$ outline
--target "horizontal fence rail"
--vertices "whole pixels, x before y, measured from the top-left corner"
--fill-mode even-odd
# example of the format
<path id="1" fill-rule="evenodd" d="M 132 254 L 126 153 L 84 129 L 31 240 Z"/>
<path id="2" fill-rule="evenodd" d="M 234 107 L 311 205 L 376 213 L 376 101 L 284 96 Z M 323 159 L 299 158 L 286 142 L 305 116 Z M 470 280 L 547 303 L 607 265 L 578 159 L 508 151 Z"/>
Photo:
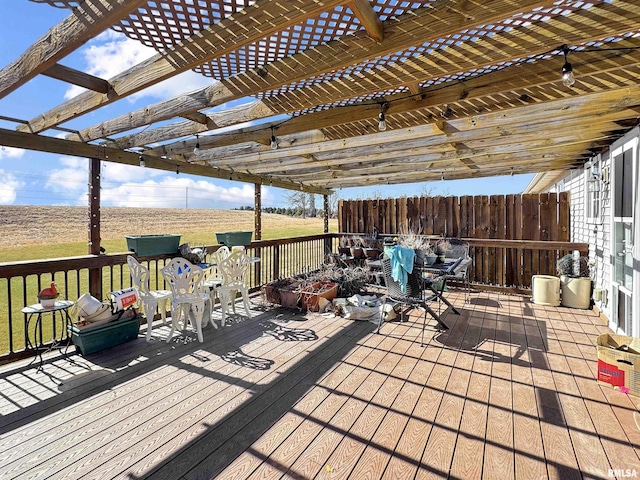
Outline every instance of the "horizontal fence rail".
<path id="1" fill-rule="evenodd" d="M 472 259 L 472 263 L 468 271 L 471 283 L 485 287 L 499 287 L 518 291 L 529 290 L 531 286 L 531 276 L 536 275 L 556 275 L 556 269 L 557 261 L 564 255 L 577 251 L 580 256 L 588 256 L 589 244 L 583 243 L 556 241 L 505 240 L 462 238 L 455 239 L 469 244 L 469 254 Z M 343 238 L 366 238 L 368 234 L 348 233 L 335 234 Z M 422 235 L 433 245 L 444 237 L 432 235 Z M 402 235 L 379 235 L 379 237 L 392 239 Z"/>
<path id="2" fill-rule="evenodd" d="M 20 311 L 26 306 L 38 303 L 37 293 L 48 285 L 54 280 L 60 293 L 60 298 L 75 301 L 83 294 L 89 292 L 97 298 L 106 299 L 108 293 L 132 286 L 126 258 L 130 253 L 92 255 L 54 259 L 0 263 L 0 363 L 34 355 L 26 336 L 27 316 Z M 246 247 L 247 255 L 260 257 L 260 262 L 253 264 L 249 274 L 249 286 L 252 291 L 258 290 L 262 284 L 281 278 L 318 269 L 324 263 L 326 254 L 334 249 L 336 234 L 317 235 L 255 242 Z M 173 255 L 156 255 L 137 258 L 150 269 L 150 285 L 151 289 L 168 289 L 159 271 L 172 259 Z M 60 319 L 55 326 L 51 314 L 44 314 L 42 321 L 42 342 L 45 347 L 57 339 L 67 339 L 67 331 L 60 332 Z M 215 252 L 219 245 L 206 246 L 207 253 Z M 35 342 L 33 324 L 30 325 L 31 344 Z"/>

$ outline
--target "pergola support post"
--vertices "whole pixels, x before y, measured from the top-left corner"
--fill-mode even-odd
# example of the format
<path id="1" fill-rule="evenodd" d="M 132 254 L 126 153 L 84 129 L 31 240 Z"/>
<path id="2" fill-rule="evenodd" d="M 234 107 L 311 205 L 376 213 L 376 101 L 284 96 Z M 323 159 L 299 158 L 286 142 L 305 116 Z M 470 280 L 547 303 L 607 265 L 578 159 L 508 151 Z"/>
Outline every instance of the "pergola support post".
<path id="1" fill-rule="evenodd" d="M 95 158 L 91 158 L 90 163 L 88 183 L 89 199 L 88 244 L 88 253 L 91 255 L 99 255 L 101 238 L 100 227 L 101 222 L 100 211 L 101 166 L 100 159 Z M 89 269 L 89 293 L 98 299 L 102 299 L 102 270 L 99 268 Z"/>
<path id="2" fill-rule="evenodd" d="M 324 233 L 327 234 L 329 233 L 329 196 L 325 194 L 323 197 L 323 207 Z M 325 240 L 325 254 L 332 253 L 333 249 L 332 248 L 332 239 L 328 236 Z"/>
<path id="3" fill-rule="evenodd" d="M 254 206 L 254 235 L 256 242 L 262 239 L 262 230 L 261 187 L 261 183 L 255 183 L 254 186 L 255 191 Z M 261 285 L 261 266 L 260 262 L 254 263 L 254 272 L 256 284 Z M 255 256 L 260 257 L 260 249 L 256 247 Z"/>

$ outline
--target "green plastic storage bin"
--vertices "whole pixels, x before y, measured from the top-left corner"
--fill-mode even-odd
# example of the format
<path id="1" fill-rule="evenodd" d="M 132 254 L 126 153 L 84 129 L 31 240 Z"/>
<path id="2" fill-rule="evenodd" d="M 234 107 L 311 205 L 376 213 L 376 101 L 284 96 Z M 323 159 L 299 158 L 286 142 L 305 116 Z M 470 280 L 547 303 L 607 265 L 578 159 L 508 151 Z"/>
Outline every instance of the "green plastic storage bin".
<path id="1" fill-rule="evenodd" d="M 86 355 L 127 342 L 138 337 L 140 325 L 139 316 L 124 318 L 99 325 L 80 328 L 74 324 L 68 326 L 68 330 L 71 335 L 72 341 L 76 348 L 82 355 Z"/>
<path id="2" fill-rule="evenodd" d="M 173 254 L 177 253 L 180 241 L 181 235 L 177 234 L 157 234 L 155 235 L 151 235 L 125 236 L 128 250 L 132 251 L 138 256 L 145 256 L 165 254 Z"/>
<path id="3" fill-rule="evenodd" d="M 217 232 L 216 237 L 218 244 L 225 245 L 230 248 L 234 246 L 246 246 L 251 244 L 252 239 L 253 231 L 235 231 L 233 232 Z"/>

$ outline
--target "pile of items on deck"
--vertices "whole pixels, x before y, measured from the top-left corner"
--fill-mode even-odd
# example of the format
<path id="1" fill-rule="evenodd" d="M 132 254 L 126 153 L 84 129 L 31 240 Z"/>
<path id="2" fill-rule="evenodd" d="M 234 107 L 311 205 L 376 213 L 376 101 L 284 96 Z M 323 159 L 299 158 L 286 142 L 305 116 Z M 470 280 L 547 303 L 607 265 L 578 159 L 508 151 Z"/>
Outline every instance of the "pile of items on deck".
<path id="1" fill-rule="evenodd" d="M 379 296 L 365 294 L 364 289 L 368 281 L 367 270 L 361 267 L 342 268 L 336 265 L 325 265 L 320 270 L 274 281 L 263 286 L 262 291 L 263 297 L 267 302 L 280 305 L 286 308 L 325 313 L 332 313 L 356 320 L 378 320 L 383 303 Z M 393 309 L 389 306 L 385 310 L 393 316 Z"/>

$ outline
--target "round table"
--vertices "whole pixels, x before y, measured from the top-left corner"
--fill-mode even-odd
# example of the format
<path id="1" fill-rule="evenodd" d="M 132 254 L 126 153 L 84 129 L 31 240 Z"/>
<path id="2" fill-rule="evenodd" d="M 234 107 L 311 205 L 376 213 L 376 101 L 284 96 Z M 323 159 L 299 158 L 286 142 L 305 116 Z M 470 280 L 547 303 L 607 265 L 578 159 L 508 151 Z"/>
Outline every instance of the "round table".
<path id="1" fill-rule="evenodd" d="M 27 306 L 22 309 L 22 313 L 27 315 L 25 336 L 27 345 L 30 349 L 35 349 L 37 356 L 40 360 L 38 371 L 42 369 L 43 363 L 42 354 L 48 352 L 54 348 L 68 347 L 69 343 L 69 337 L 67 336 L 65 345 L 61 344 L 65 340 L 64 336 L 67 335 L 67 327 L 71 325 L 71 321 L 68 310 L 75 302 L 66 300 L 55 301 L 54 307 L 43 307 L 40 303 Z M 42 318 L 45 313 L 50 313 L 52 318 L 53 334 L 53 342 L 45 349 L 43 344 L 42 335 Z M 58 312 L 62 321 L 62 330 L 60 334 L 60 340 L 56 340 L 56 318 Z M 34 342 L 32 345 L 29 334 L 29 328 L 31 321 L 35 316 L 35 322 L 33 330 L 34 338 Z"/>

